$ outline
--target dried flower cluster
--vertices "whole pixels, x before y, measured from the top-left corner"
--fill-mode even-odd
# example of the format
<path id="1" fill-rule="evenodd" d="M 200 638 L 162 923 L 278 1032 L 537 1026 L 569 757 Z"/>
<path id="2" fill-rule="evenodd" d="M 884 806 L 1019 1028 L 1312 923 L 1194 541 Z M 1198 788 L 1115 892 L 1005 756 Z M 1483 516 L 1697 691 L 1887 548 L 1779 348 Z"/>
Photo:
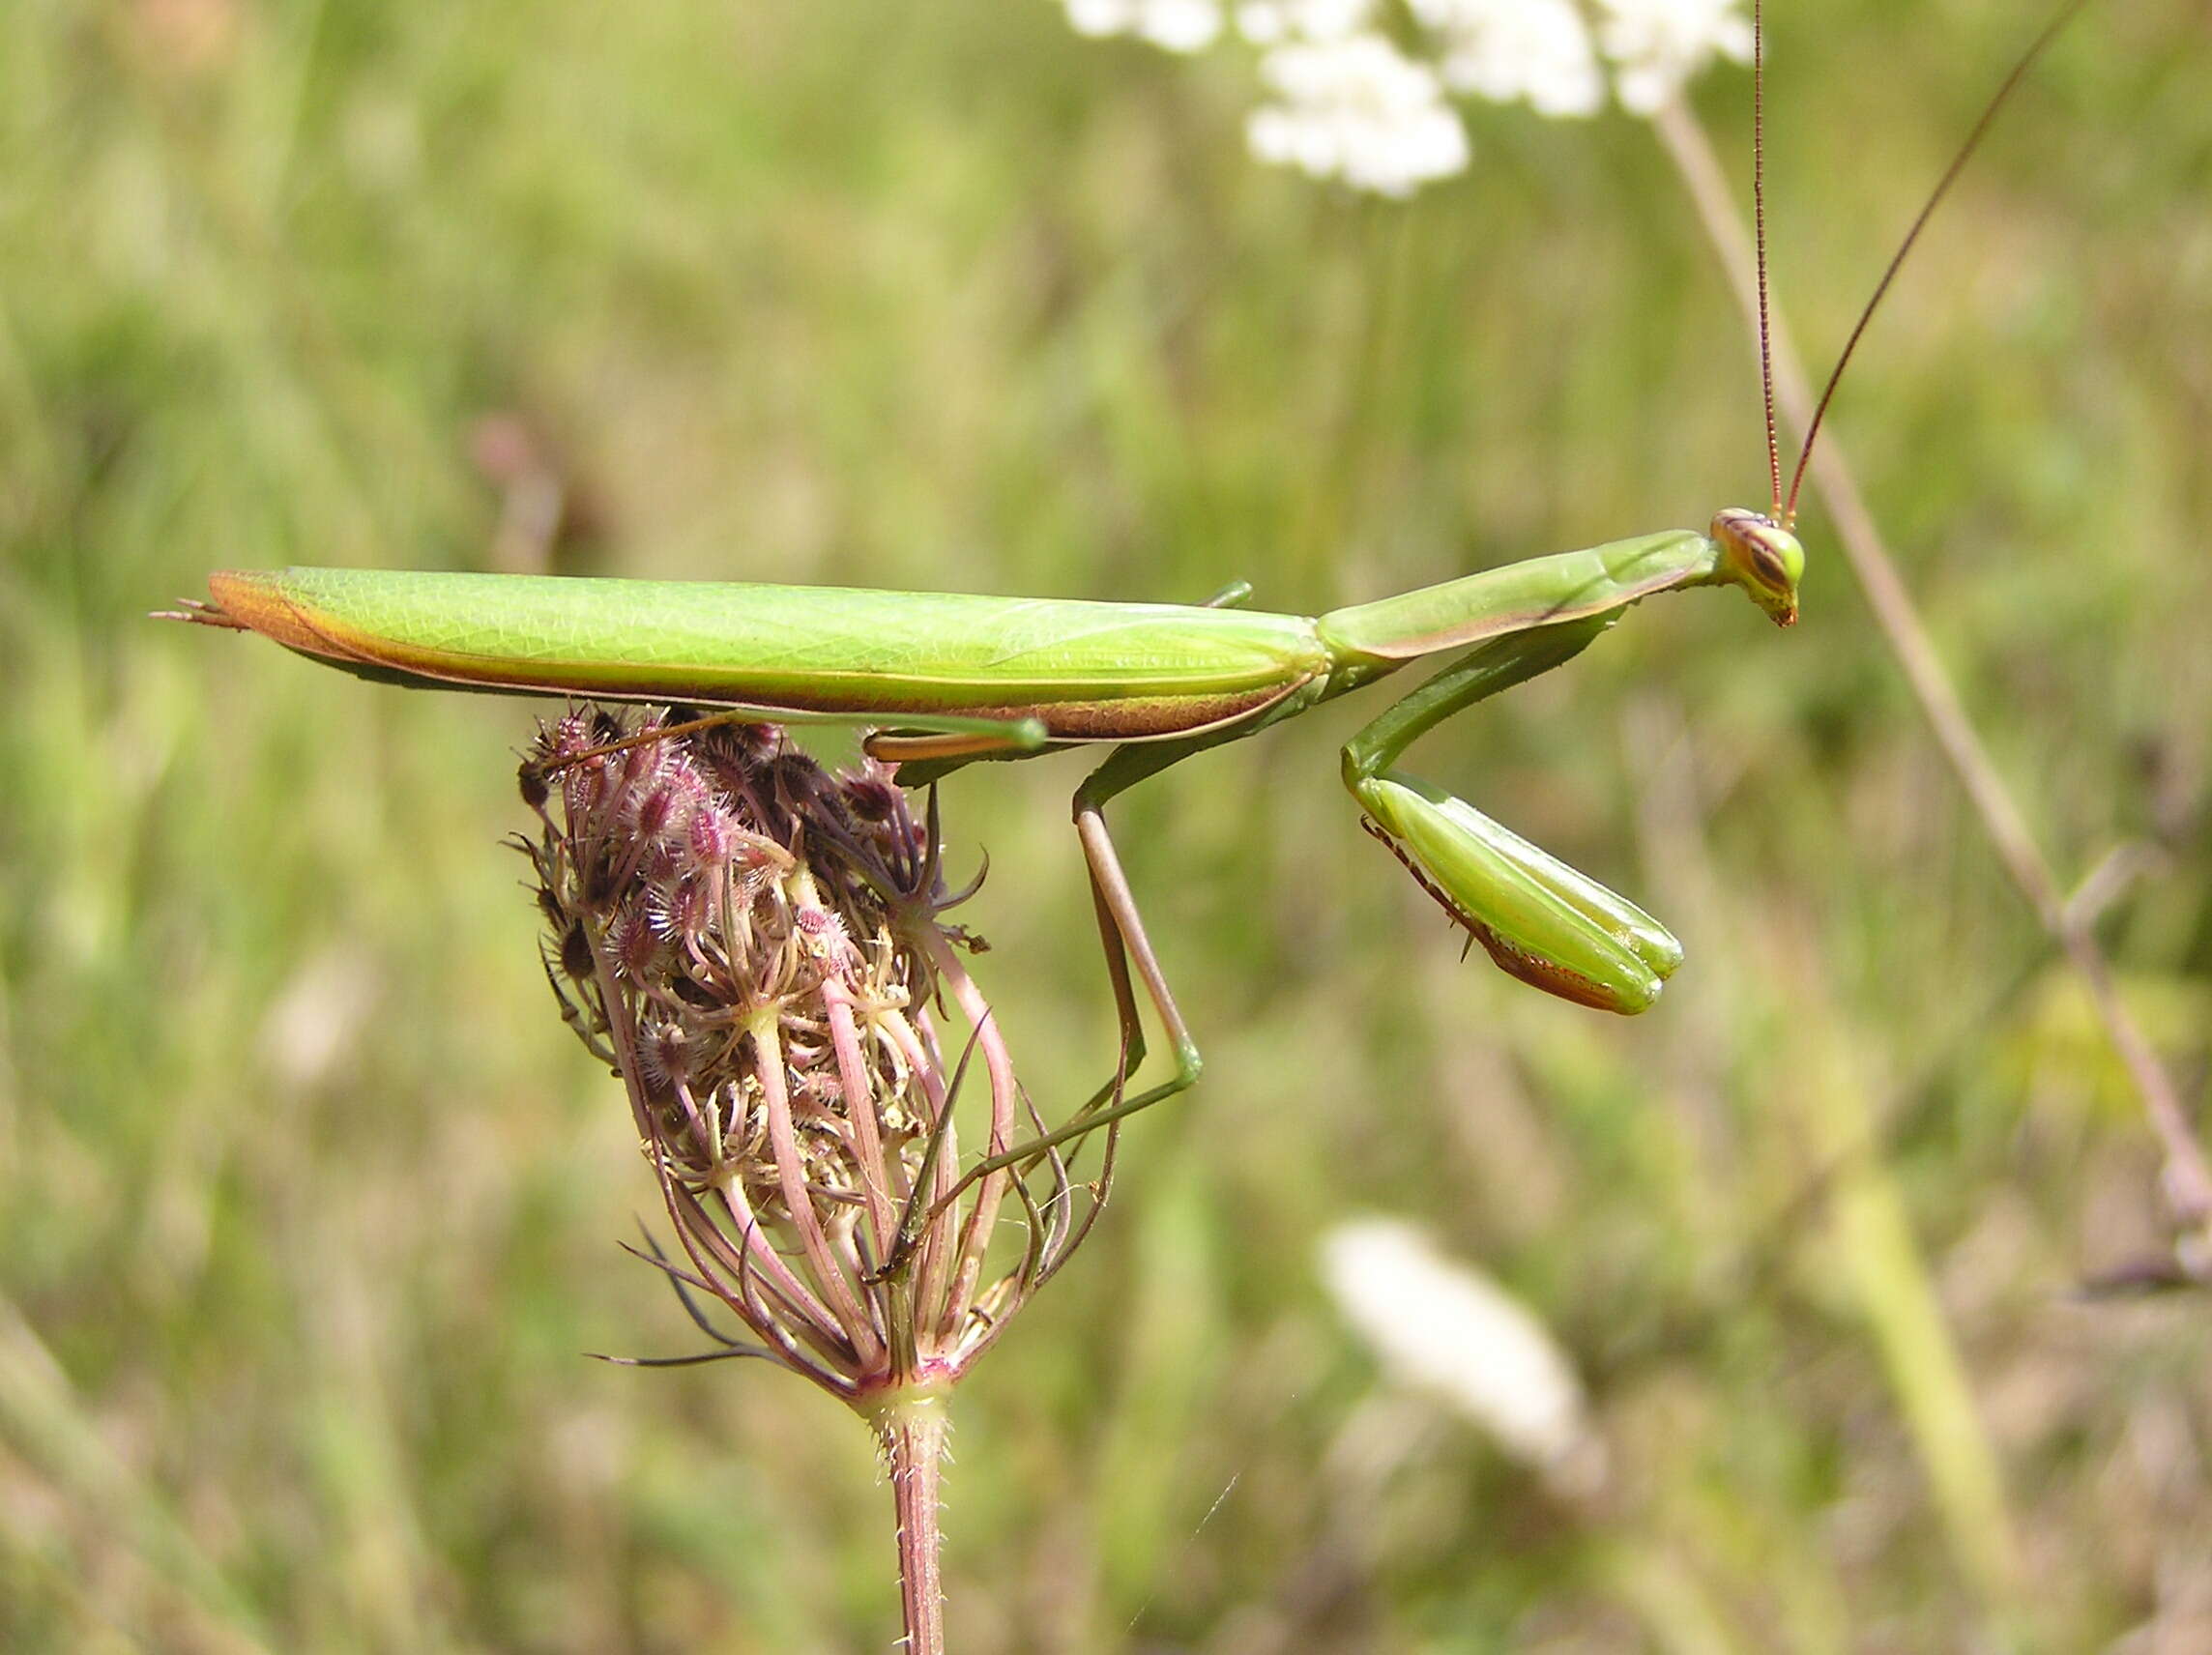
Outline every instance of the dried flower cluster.
<path id="1" fill-rule="evenodd" d="M 748 1327 L 753 1340 L 721 1339 L 721 1354 L 769 1355 L 860 1408 L 946 1386 L 995 1340 L 1010 1314 L 1072 1252 L 1103 1199 L 1103 1184 L 1074 1185 L 1058 1149 L 1036 1149 L 1033 1116 L 989 1009 L 961 958 L 980 944 L 941 915 L 965 895 L 943 889 L 934 824 L 917 823 L 890 773 L 878 765 L 834 777 L 770 727 L 715 724 L 694 729 L 587 709 L 543 729 L 522 775 L 541 831 L 518 844 L 532 861 L 548 930 L 545 966 L 568 1021 L 624 1082 L 644 1151 L 655 1170 L 684 1255 L 661 1263 L 682 1290 L 713 1294 Z M 985 1093 L 985 1160 L 963 1177 L 954 1113 L 964 1084 Z M 1027 1218 L 1024 1243 L 992 1256 L 1002 1207 Z M 949 1004 L 963 1027 L 948 1049 L 938 1026 Z"/>
<path id="2" fill-rule="evenodd" d="M 1248 141 L 1259 158 L 1396 197 L 1465 168 L 1470 156 L 1465 129 L 1447 101 L 1454 94 L 1527 104 L 1548 117 L 1588 117 L 1603 107 L 1609 84 L 1624 109 L 1647 117 L 1668 105 L 1691 78 L 1717 58 L 1749 61 L 1753 37 L 1742 0 L 1405 0 L 1402 17 L 1378 0 L 1062 0 L 1074 27 L 1089 35 L 1126 34 L 1178 53 L 1204 50 L 1225 34 L 1225 23 L 1260 55 L 1260 76 L 1269 95 L 1247 120 Z"/>

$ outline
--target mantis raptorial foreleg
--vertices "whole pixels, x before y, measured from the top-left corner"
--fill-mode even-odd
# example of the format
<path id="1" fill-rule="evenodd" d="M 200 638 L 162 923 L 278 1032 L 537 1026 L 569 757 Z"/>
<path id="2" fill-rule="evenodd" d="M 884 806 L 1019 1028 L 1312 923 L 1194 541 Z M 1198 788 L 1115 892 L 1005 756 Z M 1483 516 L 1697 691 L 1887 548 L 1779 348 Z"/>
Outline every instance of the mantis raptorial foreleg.
<path id="1" fill-rule="evenodd" d="M 1367 813 L 1367 829 L 1392 850 L 1445 910 L 1507 973 L 1561 997 L 1599 1008 L 1631 1013 L 1647 1007 L 1682 957 L 1680 945 L 1659 923 L 1615 893 L 1509 831 L 1463 801 L 1390 767 L 1408 745 L 1442 719 L 1570 659 L 1615 623 L 1615 613 L 1513 633 L 1479 646 L 1372 721 L 1343 748 L 1343 779 Z"/>
<path id="2" fill-rule="evenodd" d="M 1681 959 L 1680 947 L 1662 926 L 1626 900 L 1541 851 L 1465 803 L 1391 768 L 1406 748 L 1439 722 L 1573 658 L 1618 618 L 1613 613 L 1511 634 L 1480 645 L 1367 724 L 1343 749 L 1344 781 L 1367 812 L 1367 825 L 1505 971 L 1557 994 L 1610 1010 L 1642 1010 Z M 1196 1082 L 1204 1063 L 1152 947 L 1106 823 L 1104 805 L 1127 788 L 1237 732 L 1180 741 L 1123 745 L 1075 794 L 1073 816 L 1088 865 L 1120 1027 L 1121 1060 L 1116 1077 L 1063 1134 L 1015 1152 L 1031 1152 L 1173 1096 Z M 1174 1048 L 1174 1075 L 1134 1097 L 1120 1097 L 1121 1084 L 1145 1056 L 1145 1037 L 1130 973 L 1132 963 Z"/>

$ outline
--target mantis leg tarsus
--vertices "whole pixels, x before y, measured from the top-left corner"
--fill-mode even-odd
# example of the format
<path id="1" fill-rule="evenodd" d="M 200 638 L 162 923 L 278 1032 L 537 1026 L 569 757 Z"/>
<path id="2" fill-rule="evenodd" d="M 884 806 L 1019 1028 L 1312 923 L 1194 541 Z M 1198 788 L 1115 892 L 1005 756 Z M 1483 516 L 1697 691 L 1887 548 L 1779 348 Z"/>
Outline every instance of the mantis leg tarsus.
<path id="1" fill-rule="evenodd" d="M 947 715 L 909 721 L 917 733 L 872 732 L 862 741 L 865 752 L 888 763 L 902 760 L 945 761 L 950 769 L 972 757 L 1033 752 L 1043 746 L 1047 732 L 1038 718 L 970 718 Z M 549 774 L 583 762 L 637 746 L 677 739 L 729 724 L 784 724 L 801 721 L 791 710 L 746 704 L 722 707 L 673 723 L 661 724 L 569 756 L 547 768 Z"/>
<path id="2" fill-rule="evenodd" d="M 862 740 L 863 749 L 872 757 L 886 763 L 944 763 L 950 767 L 976 758 L 998 757 L 1036 751 L 1047 740 L 1042 722 L 1034 717 L 996 723 L 971 722 L 963 728 L 872 731 Z"/>

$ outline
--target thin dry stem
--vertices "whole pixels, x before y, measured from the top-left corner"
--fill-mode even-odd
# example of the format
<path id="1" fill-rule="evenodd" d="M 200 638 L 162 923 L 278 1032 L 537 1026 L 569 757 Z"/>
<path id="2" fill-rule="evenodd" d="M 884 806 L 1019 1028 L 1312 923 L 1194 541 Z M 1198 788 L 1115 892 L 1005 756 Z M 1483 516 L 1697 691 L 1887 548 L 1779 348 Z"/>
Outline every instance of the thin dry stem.
<path id="1" fill-rule="evenodd" d="M 2170 1076 L 2122 1001 L 2086 912 L 2069 906 L 2057 878 L 1984 746 L 1944 667 L 1861 495 L 1839 441 L 1832 435 L 1810 457 L 1810 475 L 1829 512 L 1846 558 L 1950 766 L 1963 785 L 2001 863 L 2083 982 L 2109 1039 L 2129 1074 L 2164 1153 L 2164 1187 L 2178 1228 L 2201 1241 L 2212 1240 L 2212 1176 Z M 1761 315 L 1752 250 L 1709 138 L 1689 108 L 1677 101 L 1653 119 L 1663 146 L 1684 178 L 1701 219 L 1755 329 Z M 1803 433 L 1814 406 L 1808 379 L 1778 310 L 1770 333 L 1774 379 L 1785 417 Z"/>

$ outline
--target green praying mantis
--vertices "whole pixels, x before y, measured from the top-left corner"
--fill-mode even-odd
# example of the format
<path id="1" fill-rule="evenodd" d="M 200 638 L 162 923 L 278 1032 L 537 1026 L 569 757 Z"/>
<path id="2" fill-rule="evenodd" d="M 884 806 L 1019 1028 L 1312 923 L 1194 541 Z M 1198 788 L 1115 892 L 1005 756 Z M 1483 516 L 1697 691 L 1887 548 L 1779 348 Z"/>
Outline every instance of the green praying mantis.
<path id="1" fill-rule="evenodd" d="M 1697 587 L 1736 587 L 1779 625 L 1795 622 L 1805 551 L 1792 532 L 1807 458 L 1859 332 L 1854 332 L 1826 386 L 1785 497 L 1766 372 L 1771 509 L 1725 508 L 1703 533 L 1677 529 L 1536 558 L 1312 618 L 1247 610 L 1241 582 L 1204 605 L 1139 604 L 756 585 L 311 568 L 212 574 L 211 596 L 166 617 L 251 632 L 363 678 L 409 685 L 700 705 L 717 720 L 859 724 L 872 756 L 899 765 L 902 783 L 932 779 L 964 764 L 1097 743 L 1113 747 L 1072 800 L 1124 1043 L 1115 1093 L 1146 1051 L 1131 965 L 1171 1045 L 1174 1073 L 1110 1112 L 1120 1117 L 1191 1086 L 1202 1058 L 1155 954 L 1106 824 L 1105 806 L 1128 787 L 1208 748 L 1252 736 L 1430 656 L 1459 653 L 1443 669 L 1367 724 L 1342 749 L 1342 775 L 1371 831 L 1501 969 L 1535 987 L 1583 1004 L 1627 1014 L 1648 1008 L 1683 957 L 1675 938 L 1634 904 L 1396 764 L 1412 742 L 1453 714 L 1570 660 L 1644 598 Z M 2074 6 L 2023 57 L 1920 214 L 1860 318 L 1859 331 L 1997 107 Z M 1762 312 L 1766 283 L 1763 225 L 1758 238 Z"/>
<path id="2" fill-rule="evenodd" d="M 1239 610 L 1240 587 L 1210 605 L 1132 604 L 771 586 L 305 568 L 211 576 L 212 603 L 186 612 L 192 621 L 246 629 L 359 675 L 390 682 L 715 707 L 720 717 L 780 723 L 832 721 L 875 725 L 865 746 L 883 761 L 934 767 L 1106 741 L 1116 750 L 1076 791 L 1074 813 L 1112 958 L 1125 945 L 1175 1048 L 1179 1087 L 1196 1079 L 1200 1059 L 1155 957 L 1104 820 L 1104 806 L 1128 786 L 1208 747 L 1250 736 L 1431 654 L 1464 649 L 1465 655 L 1360 731 L 1344 749 L 1344 777 L 1374 830 L 1508 972 L 1559 996 L 1624 1013 L 1648 1007 L 1682 956 L 1675 940 L 1633 905 L 1450 797 L 1392 768 L 1409 743 L 1455 711 L 1570 659 L 1644 596 L 1691 585 L 1738 585 L 1781 624 L 1793 621 L 1803 554 L 1793 535 L 1759 512 L 1722 511 L 1708 535 L 1677 530 L 1525 562 L 1315 618 Z"/>

